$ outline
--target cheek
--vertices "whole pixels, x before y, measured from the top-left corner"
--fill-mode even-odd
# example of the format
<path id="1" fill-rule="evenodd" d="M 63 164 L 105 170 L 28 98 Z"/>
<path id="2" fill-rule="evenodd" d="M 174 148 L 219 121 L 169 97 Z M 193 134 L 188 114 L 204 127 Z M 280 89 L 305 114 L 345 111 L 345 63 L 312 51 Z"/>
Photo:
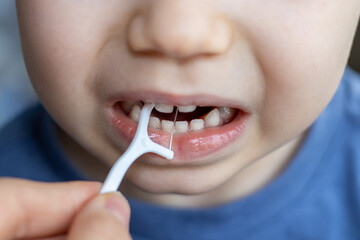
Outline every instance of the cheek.
<path id="1" fill-rule="evenodd" d="M 98 1 L 88 0 L 70 1 L 58 0 L 54 2 L 40 1 L 26 1 L 19 3 L 18 9 L 20 17 L 19 22 L 25 58 L 30 78 L 42 102 L 55 121 L 78 142 L 87 144 L 86 149 L 96 149 L 102 147 L 104 151 L 112 153 L 110 150 L 106 151 L 105 147 L 101 146 L 96 142 L 104 136 L 98 123 L 101 116 L 97 115 L 98 102 L 93 90 L 93 82 L 97 75 L 99 66 L 97 56 L 102 47 L 110 36 L 110 29 L 122 19 L 115 13 L 110 11 L 111 4 L 102 4 Z"/>
<path id="2" fill-rule="evenodd" d="M 264 90 L 264 98 L 263 105 L 258 110 L 258 123 L 263 139 L 274 141 L 277 137 L 279 142 L 293 137 L 304 131 L 319 115 L 331 99 L 339 83 L 345 67 L 355 29 L 357 12 L 349 8 L 347 12 L 338 11 L 341 6 L 335 2 L 330 2 L 323 9 L 321 4 L 292 3 L 294 9 L 287 12 L 280 12 L 278 7 L 259 13 L 260 19 L 252 21 L 247 33 L 262 70 Z M 338 19 L 342 19 L 340 24 Z"/>
<path id="3" fill-rule="evenodd" d="M 28 4 L 30 9 L 25 10 L 34 12 L 34 17 L 28 13 L 24 13 L 25 18 L 20 23 L 22 31 L 23 48 L 31 79 L 41 98 L 48 98 L 49 92 L 62 97 L 65 102 L 69 99 L 75 101 L 80 92 L 84 92 L 87 87 L 89 76 L 95 71 L 94 66 L 97 51 L 100 47 L 101 41 L 98 36 L 102 36 L 99 29 L 100 25 L 93 25 L 94 21 L 93 16 L 84 16 L 80 13 L 90 11 L 92 9 L 84 9 L 84 11 L 79 11 L 79 7 L 74 6 L 70 9 L 67 5 L 65 1 L 58 0 L 53 7 L 46 3 L 40 4 Z M 90 8 L 92 4 L 85 4 L 84 8 Z"/>
<path id="4" fill-rule="evenodd" d="M 127 15 L 120 11 L 131 13 L 124 7 L 119 7 L 118 0 L 104 5 L 95 0 L 77 1 L 57 0 L 56 2 L 36 1 L 26 1 L 18 3 L 19 24 L 22 38 L 24 54 L 29 74 L 35 89 L 45 106 L 57 121 L 65 125 L 71 115 L 71 121 L 81 123 L 92 116 L 92 110 L 96 105 L 92 83 L 98 73 L 98 55 L 102 47 L 113 34 L 120 34 L 113 31 L 114 25 L 121 31 L 121 21 L 126 22 Z"/>

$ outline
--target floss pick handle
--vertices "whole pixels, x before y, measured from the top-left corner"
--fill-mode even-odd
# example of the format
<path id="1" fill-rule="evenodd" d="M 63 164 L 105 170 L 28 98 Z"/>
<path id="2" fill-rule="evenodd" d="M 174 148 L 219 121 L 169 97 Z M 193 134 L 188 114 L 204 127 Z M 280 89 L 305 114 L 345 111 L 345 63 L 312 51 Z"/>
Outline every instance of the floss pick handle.
<path id="1" fill-rule="evenodd" d="M 117 191 L 118 188 L 126 172 L 131 165 L 137 158 L 146 153 L 150 153 L 151 152 L 159 155 L 167 159 L 172 159 L 174 155 L 173 151 L 167 148 L 152 141 L 149 136 L 147 130 L 148 125 L 151 112 L 156 104 L 153 103 L 146 103 L 143 107 L 141 113 L 140 118 L 135 136 L 127 150 L 123 154 L 115 163 L 111 169 L 101 189 L 100 194 L 105 193 Z"/>

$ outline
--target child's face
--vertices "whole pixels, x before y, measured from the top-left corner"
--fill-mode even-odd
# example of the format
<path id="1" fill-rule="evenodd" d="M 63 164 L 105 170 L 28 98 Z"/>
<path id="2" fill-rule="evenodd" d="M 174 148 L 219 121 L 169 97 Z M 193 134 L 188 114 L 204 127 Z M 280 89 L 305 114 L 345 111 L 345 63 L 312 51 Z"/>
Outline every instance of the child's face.
<path id="1" fill-rule="evenodd" d="M 220 126 L 182 133 L 175 133 L 173 148 L 176 156 L 172 162 L 153 156 L 148 156 L 136 162 L 127 177 L 130 182 L 149 191 L 164 192 L 198 193 L 213 189 L 240 172 L 246 166 L 272 152 L 285 158 L 295 151 L 289 144 L 292 139 L 299 139 L 326 106 L 336 90 L 346 64 L 359 14 L 360 1 L 354 0 L 313 0 L 309 1 L 281 0 L 268 1 L 258 0 L 151 0 L 147 1 L 97 0 L 60 0 L 54 1 L 30 0 L 17 2 L 20 28 L 29 75 L 40 98 L 57 123 L 85 149 L 110 165 L 121 155 L 128 145 L 135 126 L 122 102 L 131 100 L 180 105 L 227 107 L 240 113 L 233 119 L 223 114 L 220 118 Z M 155 141 L 168 144 L 169 134 L 162 130 L 150 130 Z M 181 113 L 183 120 L 190 120 L 201 116 Z M 216 112 L 213 121 L 218 125 Z"/>

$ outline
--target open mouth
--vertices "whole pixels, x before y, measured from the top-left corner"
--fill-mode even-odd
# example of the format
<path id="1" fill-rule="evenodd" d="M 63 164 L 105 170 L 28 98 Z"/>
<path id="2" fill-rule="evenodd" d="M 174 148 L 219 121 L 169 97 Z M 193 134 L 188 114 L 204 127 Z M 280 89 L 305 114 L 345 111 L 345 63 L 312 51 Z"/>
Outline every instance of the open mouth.
<path id="1" fill-rule="evenodd" d="M 176 106 L 156 103 L 154 111 L 152 111 L 149 123 L 149 128 L 162 130 L 169 133 L 180 134 L 196 131 L 200 131 L 204 129 L 222 126 L 232 121 L 239 112 L 238 109 L 226 107 L 207 107 L 191 105 L 183 106 Z M 141 101 L 122 101 L 117 103 L 122 111 L 130 118 L 136 122 L 139 121 L 141 110 L 144 103 Z"/>
<path id="2" fill-rule="evenodd" d="M 155 107 L 151 114 L 148 131 L 150 137 L 153 141 L 169 148 L 171 132 L 173 134 L 172 149 L 174 152 L 174 159 L 170 162 L 174 163 L 185 162 L 204 162 L 204 159 L 211 159 L 212 154 L 229 145 L 239 138 L 245 128 L 249 114 L 240 109 L 223 106 L 198 106 L 194 105 L 178 106 L 159 103 L 155 103 Z M 116 133 L 120 134 L 120 139 L 125 139 L 129 144 L 135 134 L 142 107 L 144 105 L 144 101 L 117 101 L 112 105 L 110 114 L 112 125 Z"/>

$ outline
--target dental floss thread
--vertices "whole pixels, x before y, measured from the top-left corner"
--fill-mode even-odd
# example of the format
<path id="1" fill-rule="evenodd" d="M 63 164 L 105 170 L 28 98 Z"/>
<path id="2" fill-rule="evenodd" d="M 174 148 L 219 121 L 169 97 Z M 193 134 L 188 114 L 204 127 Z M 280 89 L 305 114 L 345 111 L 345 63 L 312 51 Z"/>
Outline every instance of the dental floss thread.
<path id="1" fill-rule="evenodd" d="M 159 155 L 169 160 L 173 159 L 174 153 L 172 150 L 165 147 L 152 141 L 149 136 L 147 130 L 149 122 L 150 115 L 155 105 L 154 103 L 147 103 L 143 106 L 135 135 L 130 145 L 124 153 L 120 157 L 115 163 L 108 174 L 100 191 L 100 194 L 117 191 L 121 183 L 124 176 L 128 169 L 135 160 L 143 154 L 151 152 Z M 172 135 L 171 137 L 171 143 L 172 141 Z M 175 117 L 177 117 L 177 112 Z"/>
<path id="2" fill-rule="evenodd" d="M 174 128 L 171 132 L 170 142 L 169 147 L 170 151 L 172 148 L 172 142 L 173 140 Z M 179 107 L 176 107 L 176 111 L 174 119 L 174 125 L 175 125 L 179 109 L 177 108 Z"/>

